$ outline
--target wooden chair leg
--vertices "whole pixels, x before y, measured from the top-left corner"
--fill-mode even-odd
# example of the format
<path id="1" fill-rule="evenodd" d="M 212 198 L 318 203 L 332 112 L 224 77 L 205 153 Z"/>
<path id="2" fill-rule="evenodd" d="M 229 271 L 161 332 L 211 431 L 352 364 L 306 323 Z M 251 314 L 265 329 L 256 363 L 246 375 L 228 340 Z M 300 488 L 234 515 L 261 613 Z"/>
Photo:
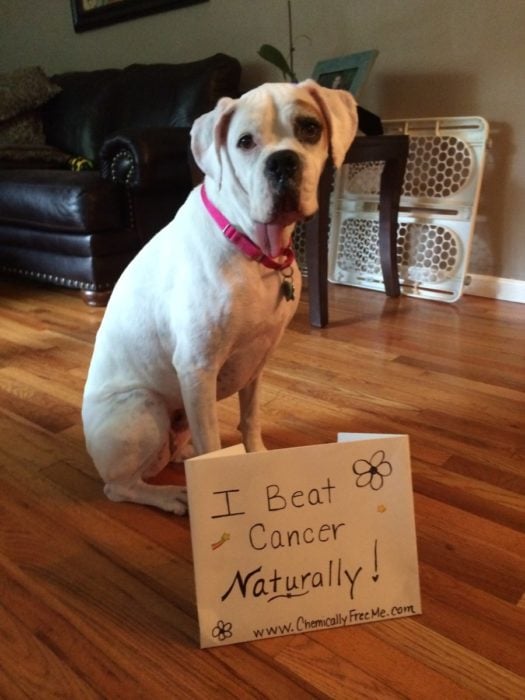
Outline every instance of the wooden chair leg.
<path id="1" fill-rule="evenodd" d="M 319 209 L 317 213 L 306 225 L 305 235 L 309 301 L 309 318 L 312 326 L 322 328 L 328 324 L 328 282 L 327 278 L 328 262 L 328 241 L 330 192 L 334 171 L 333 165 L 329 163 L 325 168 L 320 180 L 318 196 L 319 200 Z"/>
<path id="2" fill-rule="evenodd" d="M 82 290 L 80 294 L 82 299 L 88 306 L 95 307 L 105 307 L 109 300 L 111 294 L 111 290 L 100 292 L 95 291 L 91 290 Z"/>
<path id="3" fill-rule="evenodd" d="M 399 159 L 389 159 L 385 163 L 381 178 L 381 186 L 379 220 L 379 243 L 380 259 L 386 294 L 391 297 L 399 297 L 400 291 L 399 278 L 397 260 L 397 217 L 400 197 L 402 188 L 404 169 L 404 162 Z"/>
<path id="4" fill-rule="evenodd" d="M 346 155 L 345 163 L 358 163 L 380 161 L 385 162 L 380 185 L 379 220 L 379 238 L 380 260 L 387 296 L 396 297 L 400 295 L 400 290 L 397 260 L 397 218 L 409 145 L 408 137 L 404 135 L 394 136 L 358 137 Z M 334 173 L 333 165 L 328 163 L 321 178 L 319 186 L 319 212 L 306 226 L 306 258 L 309 283 L 310 322 L 313 326 L 324 327 L 328 322 L 328 293 L 327 289 L 328 241 L 330 196 Z"/>

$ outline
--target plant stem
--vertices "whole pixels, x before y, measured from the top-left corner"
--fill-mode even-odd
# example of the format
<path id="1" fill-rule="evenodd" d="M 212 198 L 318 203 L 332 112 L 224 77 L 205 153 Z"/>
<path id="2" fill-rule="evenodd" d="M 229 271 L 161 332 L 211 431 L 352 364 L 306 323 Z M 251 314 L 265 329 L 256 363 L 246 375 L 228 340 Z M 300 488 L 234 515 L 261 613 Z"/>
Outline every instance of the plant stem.
<path id="1" fill-rule="evenodd" d="M 288 16 L 289 38 L 289 62 L 291 70 L 292 75 L 295 75 L 294 66 L 294 54 L 295 48 L 293 45 L 293 40 L 292 17 L 291 0 L 288 0 Z"/>

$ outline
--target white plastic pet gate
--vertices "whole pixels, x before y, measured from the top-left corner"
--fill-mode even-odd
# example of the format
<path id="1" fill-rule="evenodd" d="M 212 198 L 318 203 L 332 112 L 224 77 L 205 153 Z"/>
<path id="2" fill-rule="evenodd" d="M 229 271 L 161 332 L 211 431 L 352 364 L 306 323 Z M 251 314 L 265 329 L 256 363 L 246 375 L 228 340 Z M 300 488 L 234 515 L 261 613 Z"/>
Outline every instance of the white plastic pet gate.
<path id="1" fill-rule="evenodd" d="M 478 203 L 489 128 L 486 121 L 479 117 L 451 118 L 384 121 L 385 134 L 409 134 L 410 145 L 398 220 L 397 241 L 397 256 L 402 294 L 453 302 L 461 296 L 467 269 Z M 329 254 L 329 281 L 384 291 L 379 254 L 378 222 L 379 183 L 383 162 L 346 164 L 336 176 L 331 201 L 331 220 Z"/>

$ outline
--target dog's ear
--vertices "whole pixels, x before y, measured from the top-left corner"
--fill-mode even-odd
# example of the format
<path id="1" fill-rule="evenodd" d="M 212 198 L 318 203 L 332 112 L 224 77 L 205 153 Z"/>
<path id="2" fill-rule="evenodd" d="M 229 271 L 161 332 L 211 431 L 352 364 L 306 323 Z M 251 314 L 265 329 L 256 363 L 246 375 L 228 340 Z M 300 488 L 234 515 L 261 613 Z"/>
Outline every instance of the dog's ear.
<path id="1" fill-rule="evenodd" d="M 223 97 L 219 101 L 214 110 L 196 119 L 191 130 L 191 149 L 196 162 L 203 173 L 209 176 L 220 185 L 222 174 L 221 154 L 220 150 L 226 139 L 227 129 L 237 101 L 227 97 Z"/>
<path id="2" fill-rule="evenodd" d="M 305 88 L 316 101 L 322 112 L 328 125 L 332 159 L 336 168 L 340 167 L 349 148 L 356 135 L 358 122 L 357 107 L 354 97 L 347 91 L 322 87 L 314 81 L 310 79 L 303 82 L 298 86 Z"/>

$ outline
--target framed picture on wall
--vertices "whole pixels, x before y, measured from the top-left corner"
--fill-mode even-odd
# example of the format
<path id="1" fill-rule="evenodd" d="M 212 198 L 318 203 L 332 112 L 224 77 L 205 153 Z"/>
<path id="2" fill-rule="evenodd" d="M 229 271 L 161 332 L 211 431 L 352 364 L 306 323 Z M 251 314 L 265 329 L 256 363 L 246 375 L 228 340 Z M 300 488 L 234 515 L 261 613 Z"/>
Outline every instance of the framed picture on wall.
<path id="1" fill-rule="evenodd" d="M 335 88 L 346 90 L 356 96 L 364 84 L 371 68 L 379 53 L 376 49 L 360 52 L 341 57 L 318 62 L 314 69 L 312 78 L 324 87 Z"/>
<path id="2" fill-rule="evenodd" d="M 78 32 L 94 29 L 107 25 L 147 15 L 178 8 L 207 1 L 208 0 L 71 0 L 71 5 L 74 29 Z"/>

